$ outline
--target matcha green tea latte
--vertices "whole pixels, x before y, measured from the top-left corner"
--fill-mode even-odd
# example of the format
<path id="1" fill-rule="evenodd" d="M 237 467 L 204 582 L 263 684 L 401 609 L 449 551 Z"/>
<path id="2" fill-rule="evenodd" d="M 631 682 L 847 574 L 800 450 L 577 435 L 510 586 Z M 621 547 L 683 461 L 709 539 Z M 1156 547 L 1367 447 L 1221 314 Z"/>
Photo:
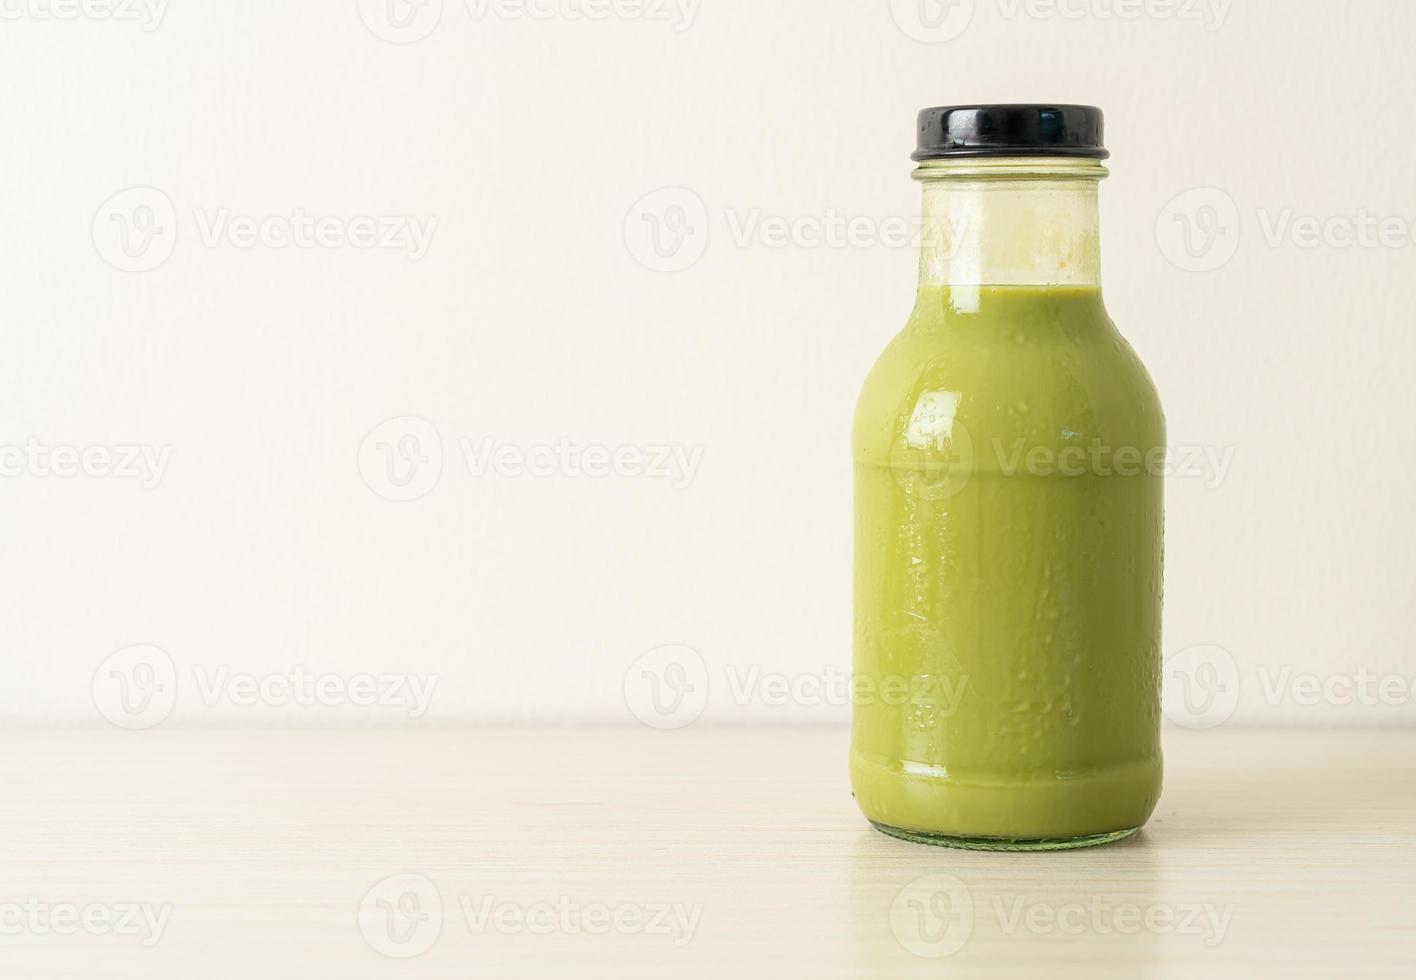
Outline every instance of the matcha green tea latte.
<path id="1" fill-rule="evenodd" d="M 884 833 L 920 842 L 999 850 L 1060 849 L 1114 841 L 1133 834 L 1151 815 L 1160 793 L 1160 637 L 1164 419 L 1147 372 L 1106 314 L 1099 285 L 1098 180 L 1104 176 L 1100 110 L 1074 106 L 990 106 L 935 109 L 922 112 L 917 176 L 924 185 L 925 234 L 918 299 L 910 321 L 882 354 L 865 383 L 855 419 L 855 693 L 850 777 L 865 816 Z"/>

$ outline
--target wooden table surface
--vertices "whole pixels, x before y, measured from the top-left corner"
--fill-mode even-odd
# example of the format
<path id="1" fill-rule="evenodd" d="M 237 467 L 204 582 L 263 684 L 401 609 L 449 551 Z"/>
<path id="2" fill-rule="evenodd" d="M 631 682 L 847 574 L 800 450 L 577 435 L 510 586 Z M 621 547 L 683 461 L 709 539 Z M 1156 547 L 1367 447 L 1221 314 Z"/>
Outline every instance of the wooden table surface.
<path id="1" fill-rule="evenodd" d="M 1167 788 L 1154 820 L 1137 838 L 1109 847 L 1042 855 L 964 852 L 910 844 L 876 834 L 856 812 L 845 774 L 846 733 L 842 730 L 695 728 L 670 733 L 646 729 L 51 732 L 13 731 L 0 769 L 6 789 L 0 815 L 0 978 L 470 978 L 555 977 L 672 978 L 987 977 L 1416 977 L 1416 733 L 1207 731 L 1167 733 Z"/>

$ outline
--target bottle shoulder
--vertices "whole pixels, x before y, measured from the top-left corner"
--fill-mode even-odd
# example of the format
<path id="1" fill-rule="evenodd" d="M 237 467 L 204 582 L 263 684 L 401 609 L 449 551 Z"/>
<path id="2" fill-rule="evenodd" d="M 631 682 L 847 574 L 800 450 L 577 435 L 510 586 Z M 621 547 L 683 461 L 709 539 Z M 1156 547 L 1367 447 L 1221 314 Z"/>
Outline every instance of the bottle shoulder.
<path id="1" fill-rule="evenodd" d="M 904 329 L 887 345 L 868 374 L 858 402 L 854 430 L 855 453 L 861 459 L 887 459 L 893 447 L 918 435 L 921 417 L 945 413 L 977 438 L 1018 441 L 1057 448 L 1097 440 L 1113 445 L 1136 446 L 1142 453 L 1165 445 L 1165 423 L 1158 394 L 1147 370 L 1107 315 L 1098 296 L 1084 303 L 1028 301 L 987 304 L 972 312 L 939 307 L 922 299 Z"/>

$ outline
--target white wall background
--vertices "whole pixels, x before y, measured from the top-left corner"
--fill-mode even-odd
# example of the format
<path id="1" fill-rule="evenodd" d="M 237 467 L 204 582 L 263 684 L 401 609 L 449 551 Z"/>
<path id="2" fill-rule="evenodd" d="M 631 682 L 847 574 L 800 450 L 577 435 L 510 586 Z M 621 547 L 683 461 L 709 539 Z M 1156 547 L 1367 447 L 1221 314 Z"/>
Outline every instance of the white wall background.
<path id="1" fill-rule="evenodd" d="M 860 380 L 910 308 L 916 260 L 910 248 L 744 245 L 733 230 L 753 217 L 913 217 L 919 192 L 909 178 L 914 112 L 924 105 L 972 101 L 1072 101 L 1104 106 L 1114 175 L 1103 187 L 1105 276 L 1111 312 L 1148 364 L 1165 399 L 1173 444 L 1233 451 L 1224 481 L 1179 476 L 1169 484 L 1166 650 L 1242 680 L 1223 695 L 1236 723 L 1412 722 L 1413 357 L 1416 353 L 1413 4 L 1389 2 L 1068 0 L 1064 5 L 962 2 L 931 44 L 914 0 L 709 0 L 602 20 L 514 17 L 515 7 L 433 0 L 397 35 L 374 2 L 169 0 L 157 22 L 70 11 L 61 0 L 5 0 L 1 22 L 0 445 L 171 451 L 155 489 L 122 475 L 57 477 L 10 449 L 1 488 L 0 712 L 6 720 L 99 724 L 109 676 L 152 653 L 109 654 L 151 643 L 171 656 L 176 723 L 397 721 L 407 709 L 301 706 L 272 687 L 249 708 L 222 683 L 237 674 L 437 675 L 428 721 L 629 722 L 622 685 L 632 660 L 665 643 L 693 647 L 709 680 L 706 720 L 844 719 L 847 709 L 802 687 L 781 706 L 752 680 L 833 678 L 849 667 L 850 419 Z M 703 455 L 689 486 L 654 477 L 472 475 L 460 439 L 475 445 L 673 446 Z M 437 220 L 429 251 L 208 243 L 202 229 L 226 215 L 289 218 L 299 210 L 348 222 L 365 214 Z M 442 477 L 420 500 L 390 503 L 360 475 L 360 442 L 381 421 L 426 418 L 442 441 Z M 706 252 L 682 272 L 650 272 L 626 243 L 647 228 L 635 203 L 665 185 L 687 188 L 708 214 Z M 1222 189 L 1178 202 L 1215 235 L 1187 272 L 1169 201 L 1198 186 Z M 134 261 L 150 271 L 121 272 L 115 218 L 147 222 L 162 230 Z M 1388 242 L 1341 247 L 1341 220 L 1396 218 Z M 1316 248 L 1290 225 L 1301 216 L 1340 220 Z"/>

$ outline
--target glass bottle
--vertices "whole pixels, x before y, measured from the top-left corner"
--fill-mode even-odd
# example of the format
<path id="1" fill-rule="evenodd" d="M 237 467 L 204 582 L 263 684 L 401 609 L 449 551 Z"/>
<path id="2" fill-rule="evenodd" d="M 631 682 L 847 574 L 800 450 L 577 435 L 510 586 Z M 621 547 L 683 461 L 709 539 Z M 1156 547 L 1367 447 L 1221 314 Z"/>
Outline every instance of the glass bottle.
<path id="1" fill-rule="evenodd" d="M 1057 849 L 1117 841 L 1137 831 L 1156 806 L 1161 782 L 1160 711 L 1164 419 L 1152 381 L 1105 311 L 1101 294 L 1097 190 L 1105 171 L 1101 111 L 1082 106 L 970 106 L 921 112 L 917 178 L 923 183 L 924 213 L 920 285 L 914 313 L 871 370 L 859 401 L 853 435 L 856 489 L 852 785 L 862 812 L 882 831 L 908 840 L 985 849 Z"/>

